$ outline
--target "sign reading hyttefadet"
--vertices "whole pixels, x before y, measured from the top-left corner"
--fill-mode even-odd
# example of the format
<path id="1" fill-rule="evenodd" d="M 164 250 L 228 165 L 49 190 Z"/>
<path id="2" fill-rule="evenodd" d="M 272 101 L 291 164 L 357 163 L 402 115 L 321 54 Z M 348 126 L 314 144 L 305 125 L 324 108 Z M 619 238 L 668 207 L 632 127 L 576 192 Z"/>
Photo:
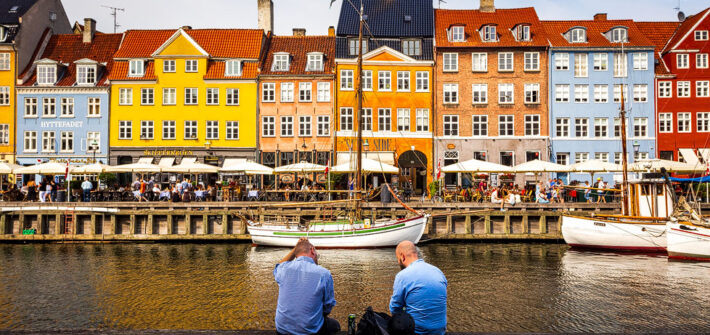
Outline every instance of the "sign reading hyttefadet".
<path id="1" fill-rule="evenodd" d="M 40 127 L 45 128 L 79 128 L 83 127 L 83 121 L 43 121 L 40 123 Z"/>

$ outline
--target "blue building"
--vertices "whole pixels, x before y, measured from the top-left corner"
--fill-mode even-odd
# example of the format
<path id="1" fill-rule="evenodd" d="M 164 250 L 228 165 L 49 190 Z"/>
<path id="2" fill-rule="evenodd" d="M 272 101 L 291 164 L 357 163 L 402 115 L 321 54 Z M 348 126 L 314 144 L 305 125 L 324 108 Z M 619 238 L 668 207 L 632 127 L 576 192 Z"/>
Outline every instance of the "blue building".
<path id="1" fill-rule="evenodd" d="M 95 32 L 95 21 L 87 18 L 83 33 L 77 34 L 55 35 L 48 33 L 41 39 L 31 63 L 18 79 L 16 120 L 17 162 L 22 165 L 30 165 L 51 160 L 76 164 L 96 162 L 108 163 L 109 149 L 109 93 L 108 74 L 113 63 L 112 59 L 121 42 L 122 34 L 103 34 Z"/>
<path id="2" fill-rule="evenodd" d="M 569 165 L 593 159 L 597 159 L 620 164 L 622 160 L 622 145 L 620 139 L 621 122 L 619 116 L 622 88 L 627 112 L 627 147 L 630 163 L 638 159 L 655 158 L 655 116 L 654 66 L 653 43 L 646 38 L 632 20 L 608 20 L 605 14 L 597 14 L 592 21 L 543 21 L 551 45 L 550 54 L 550 114 L 551 160 L 561 164 Z M 590 180 L 590 174 L 573 174 L 563 177 L 581 181 Z M 602 177 L 608 184 L 614 184 L 612 174 L 601 174 L 594 177 Z"/>

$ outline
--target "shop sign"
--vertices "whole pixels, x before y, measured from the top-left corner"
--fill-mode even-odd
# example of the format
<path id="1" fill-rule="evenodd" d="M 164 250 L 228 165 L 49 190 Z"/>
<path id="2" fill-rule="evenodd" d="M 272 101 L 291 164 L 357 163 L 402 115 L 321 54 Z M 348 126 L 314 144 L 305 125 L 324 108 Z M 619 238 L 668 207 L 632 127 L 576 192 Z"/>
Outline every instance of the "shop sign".
<path id="1" fill-rule="evenodd" d="M 193 151 L 189 150 L 144 150 L 143 155 L 146 156 L 155 156 L 159 157 L 164 156 L 172 156 L 176 157 L 189 156 L 193 156 Z"/>
<path id="2" fill-rule="evenodd" d="M 41 122 L 40 123 L 40 127 L 43 128 L 82 128 L 83 126 L 83 121 L 43 121 Z"/>
<path id="3" fill-rule="evenodd" d="M 216 166 L 219 166 L 219 157 L 215 156 L 206 156 L 204 159 L 205 164 Z"/>
<path id="4" fill-rule="evenodd" d="M 455 144 L 448 144 L 447 147 L 447 149 L 452 150 L 456 148 Z"/>

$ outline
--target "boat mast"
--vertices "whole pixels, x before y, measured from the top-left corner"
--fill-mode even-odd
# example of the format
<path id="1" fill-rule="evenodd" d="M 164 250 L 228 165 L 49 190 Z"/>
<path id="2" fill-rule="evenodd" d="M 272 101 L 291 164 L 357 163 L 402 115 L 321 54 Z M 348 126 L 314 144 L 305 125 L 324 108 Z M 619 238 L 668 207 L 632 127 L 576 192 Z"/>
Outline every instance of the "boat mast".
<path id="1" fill-rule="evenodd" d="M 621 89 L 621 99 L 620 122 L 621 129 L 622 151 L 622 168 L 623 174 L 622 191 L 621 189 L 622 197 L 622 215 L 629 215 L 628 205 L 628 170 L 627 147 L 626 120 L 625 102 L 624 91 L 624 85 L 622 80 Z"/>
<path id="2" fill-rule="evenodd" d="M 356 182 L 355 186 L 356 196 L 356 209 L 359 209 L 362 196 L 361 191 L 361 187 L 362 175 L 361 171 L 362 157 L 362 112 L 362 67 L 363 57 L 362 53 L 363 47 L 362 48 L 363 38 L 363 23 L 364 25 L 363 14 L 364 11 L 362 1 L 361 2 L 360 10 L 359 14 L 360 18 L 359 26 L 358 47 L 357 74 L 356 72 L 357 92 L 357 107 L 356 111 L 357 119 L 357 142 L 356 175 Z"/>

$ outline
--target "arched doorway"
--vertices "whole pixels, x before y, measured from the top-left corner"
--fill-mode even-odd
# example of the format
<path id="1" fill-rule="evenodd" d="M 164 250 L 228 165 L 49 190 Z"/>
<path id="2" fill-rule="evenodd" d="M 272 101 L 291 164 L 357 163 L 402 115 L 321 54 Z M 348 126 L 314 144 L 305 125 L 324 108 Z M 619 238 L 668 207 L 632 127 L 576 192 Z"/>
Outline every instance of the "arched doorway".
<path id="1" fill-rule="evenodd" d="M 425 154 L 419 151 L 414 150 L 410 150 L 401 154 L 398 159 L 398 164 L 403 180 L 410 182 L 412 188 L 416 194 L 422 194 L 426 188 L 428 160 Z"/>

